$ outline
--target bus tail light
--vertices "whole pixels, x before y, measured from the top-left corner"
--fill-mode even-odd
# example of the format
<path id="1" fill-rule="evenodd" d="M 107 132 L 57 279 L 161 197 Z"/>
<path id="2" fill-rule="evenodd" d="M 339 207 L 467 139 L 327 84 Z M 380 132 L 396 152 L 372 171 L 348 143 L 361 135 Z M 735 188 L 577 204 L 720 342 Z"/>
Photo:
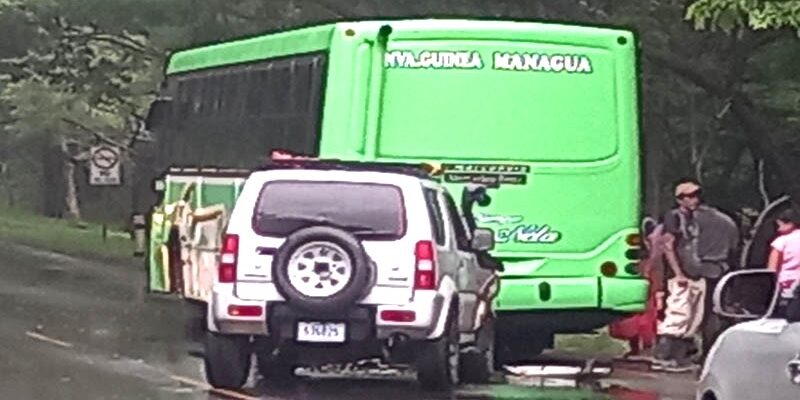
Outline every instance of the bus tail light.
<path id="1" fill-rule="evenodd" d="M 615 277 L 618 271 L 617 265 L 613 262 L 608 261 L 602 264 L 600 269 L 603 276 L 608 277 Z"/>
<path id="2" fill-rule="evenodd" d="M 635 234 L 631 234 L 626 237 L 626 242 L 629 246 L 633 247 L 637 247 L 642 245 L 642 239 L 641 234 L 637 233 Z"/>

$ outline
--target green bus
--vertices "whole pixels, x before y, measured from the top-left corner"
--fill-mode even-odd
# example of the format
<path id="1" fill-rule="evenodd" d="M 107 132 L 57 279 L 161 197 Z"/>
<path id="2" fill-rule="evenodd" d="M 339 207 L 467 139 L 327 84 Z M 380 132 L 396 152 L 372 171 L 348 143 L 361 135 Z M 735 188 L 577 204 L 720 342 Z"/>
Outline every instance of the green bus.
<path id="1" fill-rule="evenodd" d="M 159 99 L 151 109 L 149 126 L 156 140 L 148 144 L 150 159 L 142 164 L 138 175 L 143 194 L 149 189 L 150 179 L 171 166 L 209 166 L 247 169 L 262 163 L 274 149 L 331 159 L 436 163 L 455 194 L 469 183 L 491 187 L 493 202 L 475 214 L 480 226 L 493 229 L 498 243 L 493 255 L 505 263 L 497 304 L 499 349 L 510 360 L 527 358 L 552 345 L 554 333 L 588 332 L 646 307 L 647 283 L 638 270 L 641 190 L 637 87 L 637 49 L 634 34 L 622 29 L 517 21 L 420 19 L 342 22 L 268 34 L 180 51 L 170 55 Z M 152 199 L 142 194 L 139 204 L 147 206 Z M 155 240 L 167 238 L 163 231 Z"/>

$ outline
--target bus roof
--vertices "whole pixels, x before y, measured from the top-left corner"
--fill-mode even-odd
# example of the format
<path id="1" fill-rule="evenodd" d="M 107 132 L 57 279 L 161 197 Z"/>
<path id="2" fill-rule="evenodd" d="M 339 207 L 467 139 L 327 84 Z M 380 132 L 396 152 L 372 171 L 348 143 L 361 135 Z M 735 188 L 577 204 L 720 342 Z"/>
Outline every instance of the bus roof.
<path id="1" fill-rule="evenodd" d="M 356 34 L 368 32 L 377 32 L 383 25 L 389 25 L 396 31 L 410 31 L 430 35 L 444 30 L 465 32 L 490 31 L 516 32 L 528 35 L 533 31 L 540 33 L 552 33 L 584 36 L 605 37 L 622 35 L 628 39 L 633 35 L 629 30 L 542 22 L 528 22 L 508 20 L 423 19 L 422 19 L 411 20 L 380 20 L 340 22 L 270 33 L 244 39 L 238 39 L 180 51 L 172 54 L 168 62 L 166 73 L 173 74 L 267 59 L 272 58 L 327 50 L 331 45 L 334 33 L 352 30 Z"/>

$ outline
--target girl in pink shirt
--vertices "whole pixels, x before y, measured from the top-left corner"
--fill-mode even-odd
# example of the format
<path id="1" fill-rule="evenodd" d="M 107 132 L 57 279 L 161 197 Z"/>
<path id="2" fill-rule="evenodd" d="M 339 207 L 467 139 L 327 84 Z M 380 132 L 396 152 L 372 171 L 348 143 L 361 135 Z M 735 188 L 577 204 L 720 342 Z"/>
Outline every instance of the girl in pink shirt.
<path id="1" fill-rule="evenodd" d="M 800 218 L 794 210 L 788 209 L 779 215 L 777 222 L 777 232 L 779 236 L 771 243 L 771 250 L 768 262 L 768 268 L 772 271 L 778 272 L 778 281 L 779 289 L 783 298 L 789 298 L 793 296 L 794 289 L 800 282 Z"/>

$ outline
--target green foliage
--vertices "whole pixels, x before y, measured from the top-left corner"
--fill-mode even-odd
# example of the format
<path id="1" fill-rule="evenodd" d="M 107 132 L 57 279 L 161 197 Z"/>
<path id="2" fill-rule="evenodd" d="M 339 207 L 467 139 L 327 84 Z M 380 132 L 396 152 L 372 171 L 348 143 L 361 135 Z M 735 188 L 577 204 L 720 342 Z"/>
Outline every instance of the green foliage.
<path id="1" fill-rule="evenodd" d="M 82 229 L 71 226 L 67 221 L 37 216 L 25 210 L 0 207 L 0 240 L 8 242 L 42 248 L 73 256 L 86 257 L 114 262 L 123 262 L 128 263 L 133 252 L 133 244 L 129 237 L 118 231 L 112 231 L 103 241 L 101 225 L 89 224 L 86 228 Z"/>
<path id="2" fill-rule="evenodd" d="M 65 84 L 48 84 L 36 78 L 9 83 L 0 95 L 0 100 L 9 104 L 14 108 L 8 113 L 15 122 L 7 127 L 6 133 L 17 139 L 17 143 L 41 139 L 52 144 L 58 144 L 62 138 L 78 143 L 89 137 L 89 133 L 76 130 L 74 125 L 66 121 L 74 121 L 99 132 L 113 132 L 114 127 L 122 124 L 120 115 L 97 108 L 93 108 L 87 97 L 72 90 Z"/>
<path id="3" fill-rule="evenodd" d="M 788 27 L 800 30 L 800 1 L 796 0 L 697 0 L 687 8 L 686 18 L 694 21 L 696 29 L 720 28 L 728 33 L 738 26 L 748 26 L 753 29 L 774 29 Z"/>

